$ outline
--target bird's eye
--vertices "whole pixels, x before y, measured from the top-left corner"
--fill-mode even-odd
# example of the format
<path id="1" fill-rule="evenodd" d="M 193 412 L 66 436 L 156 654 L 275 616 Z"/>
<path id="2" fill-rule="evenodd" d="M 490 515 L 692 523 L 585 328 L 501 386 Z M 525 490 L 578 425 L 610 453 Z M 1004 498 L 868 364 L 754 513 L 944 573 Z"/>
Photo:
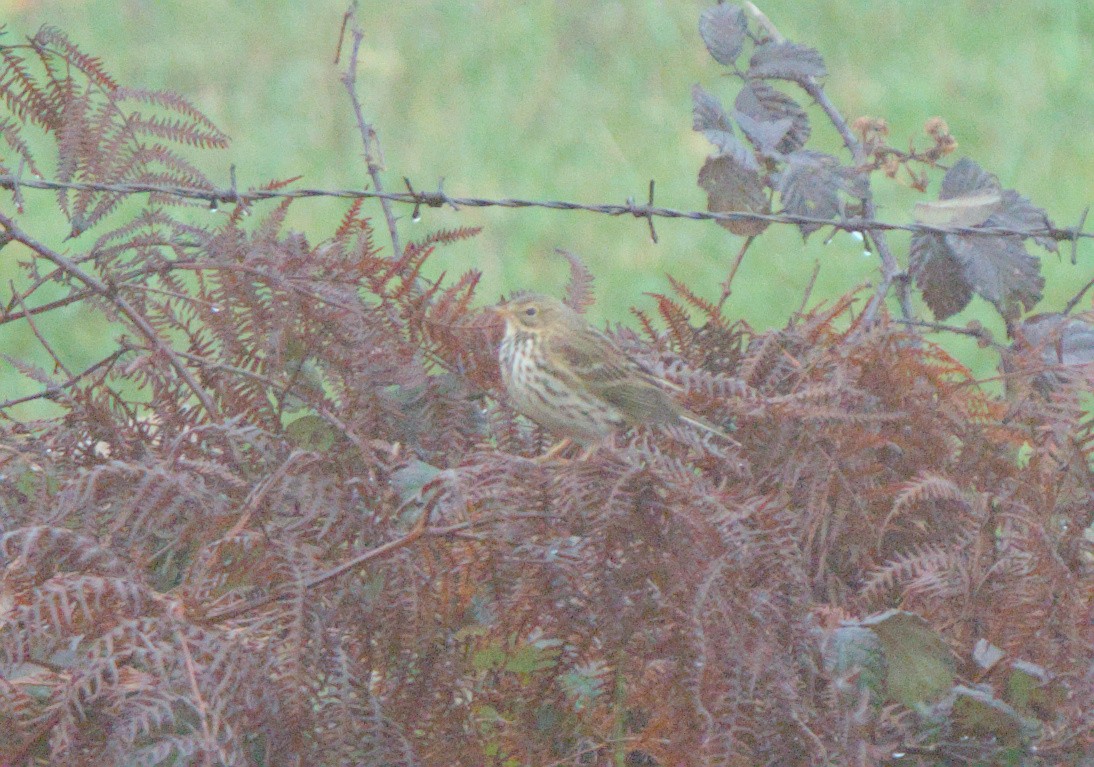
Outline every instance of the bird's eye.
<path id="1" fill-rule="evenodd" d="M 529 307 L 525 309 L 524 314 L 528 317 L 534 317 L 537 313 L 537 309 L 534 307 Z"/>

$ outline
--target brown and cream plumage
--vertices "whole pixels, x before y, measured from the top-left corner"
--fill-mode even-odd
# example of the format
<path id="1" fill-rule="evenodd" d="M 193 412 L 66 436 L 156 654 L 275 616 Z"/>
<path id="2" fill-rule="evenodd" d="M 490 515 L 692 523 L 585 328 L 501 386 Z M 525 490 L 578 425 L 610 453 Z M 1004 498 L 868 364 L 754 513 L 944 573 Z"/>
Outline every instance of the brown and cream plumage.
<path id="1" fill-rule="evenodd" d="M 495 309 L 506 320 L 506 332 L 499 351 L 500 372 L 514 408 L 556 434 L 588 447 L 627 427 L 643 424 L 669 425 L 684 422 L 733 442 L 729 436 L 676 402 L 666 389 L 669 384 L 648 373 L 603 333 L 590 326 L 583 317 L 558 299 L 538 294 L 521 295 Z"/>

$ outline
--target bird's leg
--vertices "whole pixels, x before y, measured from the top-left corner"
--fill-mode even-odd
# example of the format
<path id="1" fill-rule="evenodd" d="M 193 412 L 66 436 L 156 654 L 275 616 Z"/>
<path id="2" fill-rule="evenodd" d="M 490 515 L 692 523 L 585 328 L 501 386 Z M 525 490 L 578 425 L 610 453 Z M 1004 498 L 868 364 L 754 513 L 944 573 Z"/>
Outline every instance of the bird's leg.
<path id="1" fill-rule="evenodd" d="M 581 453 L 577 459 L 581 461 L 586 461 L 598 450 L 600 446 L 596 444 L 588 445 L 583 448 Z"/>
<path id="2" fill-rule="evenodd" d="M 532 460 L 537 463 L 545 463 L 557 457 L 566 449 L 573 444 L 572 440 L 568 438 L 564 438 L 553 446 L 543 455 Z"/>
<path id="3" fill-rule="evenodd" d="M 603 447 L 612 447 L 615 443 L 615 435 L 608 435 L 600 441 L 585 445 L 576 460 L 583 461 L 589 460 L 597 451 Z"/>

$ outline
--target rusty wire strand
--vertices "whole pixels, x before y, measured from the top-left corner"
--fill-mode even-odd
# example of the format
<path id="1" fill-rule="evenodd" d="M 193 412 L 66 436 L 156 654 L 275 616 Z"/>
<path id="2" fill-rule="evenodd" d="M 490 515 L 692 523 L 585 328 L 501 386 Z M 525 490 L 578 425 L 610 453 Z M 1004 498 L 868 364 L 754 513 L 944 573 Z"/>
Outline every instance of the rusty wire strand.
<path id="1" fill-rule="evenodd" d="M 761 214 L 749 212 L 727 212 L 687 211 L 657 206 L 650 202 L 640 204 L 631 199 L 622 204 L 590 204 L 557 200 L 534 200 L 515 198 L 454 197 L 440 189 L 432 192 L 417 190 L 409 185 L 406 192 L 379 192 L 370 190 L 293 188 L 279 189 L 257 189 L 241 192 L 233 188 L 226 189 L 161 185 L 141 183 L 111 183 L 65 182 L 34 178 L 22 178 L 10 175 L 0 175 L 0 187 L 18 192 L 22 189 L 87 191 L 128 195 L 141 194 L 157 194 L 206 202 L 212 209 L 224 204 L 248 204 L 266 200 L 311 198 L 376 199 L 422 207 L 450 207 L 456 210 L 465 207 L 535 208 L 570 211 L 582 211 L 612 216 L 631 216 L 652 222 L 653 218 L 683 219 L 706 221 L 760 221 L 778 224 L 816 224 L 850 232 L 887 231 L 927 232 L 943 234 L 1005 235 L 1046 238 L 1060 242 L 1076 242 L 1080 239 L 1094 238 L 1094 232 L 1084 232 L 1081 225 L 1063 228 L 1051 226 L 1023 229 L 1003 227 L 950 227 L 914 222 L 902 224 L 861 217 L 833 219 L 786 214 Z"/>

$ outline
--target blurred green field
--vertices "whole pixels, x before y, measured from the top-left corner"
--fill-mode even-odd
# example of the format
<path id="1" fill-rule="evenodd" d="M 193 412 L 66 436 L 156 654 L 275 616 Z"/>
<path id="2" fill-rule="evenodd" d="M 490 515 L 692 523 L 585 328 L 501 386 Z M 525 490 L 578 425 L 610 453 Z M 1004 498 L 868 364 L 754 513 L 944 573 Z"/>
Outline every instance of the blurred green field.
<path id="1" fill-rule="evenodd" d="M 694 178 L 710 148 L 691 128 L 690 89 L 696 81 L 731 104 L 737 86 L 707 54 L 697 33 L 697 17 L 708 2 L 586 2 L 552 0 L 440 2 L 363 0 L 360 11 L 366 37 L 359 79 L 362 100 L 383 144 L 388 188 L 400 188 L 405 175 L 421 188 L 434 188 L 440 178 L 451 195 L 617 202 L 644 197 L 649 180 L 656 179 L 659 205 L 704 210 L 706 201 Z M 788 38 L 818 48 L 828 64 L 827 90 L 849 121 L 860 115 L 884 116 L 897 146 L 920 136 L 927 117 L 942 115 L 966 154 L 1048 211 L 1057 224 L 1072 225 L 1094 196 L 1094 4 L 1086 0 L 1011 3 L 969 0 L 941 4 L 910 0 L 766 0 L 759 5 Z M 193 101 L 234 139 L 230 150 L 204 154 L 199 165 L 227 186 L 229 164 L 236 164 L 241 187 L 298 175 L 312 187 L 364 187 L 367 181 L 356 127 L 333 60 L 344 1 L 299 2 L 0 0 L 0 21 L 8 23 L 8 40 L 49 23 L 60 27 L 126 85 L 175 90 Z M 580 254 L 598 278 L 597 319 L 625 321 L 627 306 L 654 306 L 644 292 L 667 290 L 666 271 L 713 298 L 742 240 L 709 222 L 658 220 L 659 245 L 651 243 L 645 221 L 556 211 L 491 209 L 427 210 L 419 224 L 402 208 L 401 233 L 411 239 L 441 227 L 484 226 L 481 237 L 438 252 L 432 273 L 483 270 L 482 302 L 522 287 L 559 293 L 566 281 L 567 265 L 551 251 L 560 246 Z M 749 253 L 728 310 L 761 328 L 779 325 L 797 308 L 816 262 L 821 266 L 813 301 L 834 297 L 876 278 L 877 262 L 845 234 L 824 245 L 822 232 L 804 245 L 796 229 L 772 226 Z M 94 360 L 111 328 L 103 321 L 73 312 L 52 319 L 75 369 Z M 78 252 L 95 233 L 68 243 L 52 195 L 29 191 L 24 226 L 63 251 Z M 1047 298 L 1041 309 L 1056 309 L 1089 278 L 1090 242 L 1079 247 L 1079 266 L 1046 255 Z M 291 224 L 318 241 L 334 226 L 344 206 L 326 201 L 297 202 Z M 875 185 L 882 218 L 906 223 L 918 194 L 880 178 Z M 0 348 L 15 357 L 44 360 L 27 328 L 0 327 Z M 0 359 L 0 399 L 39 389 Z M 0 252 L 0 299 L 18 276 L 16 248 Z M 814 110 L 814 147 L 840 153 L 837 137 Z M 954 346 L 985 374 L 996 361 L 959 342 Z M 907 254 L 907 236 L 891 238 L 902 260 Z M 200 222 L 215 223 L 214 213 L 193 213 Z M 0 209 L 13 212 L 10 195 L 4 194 Z"/>

